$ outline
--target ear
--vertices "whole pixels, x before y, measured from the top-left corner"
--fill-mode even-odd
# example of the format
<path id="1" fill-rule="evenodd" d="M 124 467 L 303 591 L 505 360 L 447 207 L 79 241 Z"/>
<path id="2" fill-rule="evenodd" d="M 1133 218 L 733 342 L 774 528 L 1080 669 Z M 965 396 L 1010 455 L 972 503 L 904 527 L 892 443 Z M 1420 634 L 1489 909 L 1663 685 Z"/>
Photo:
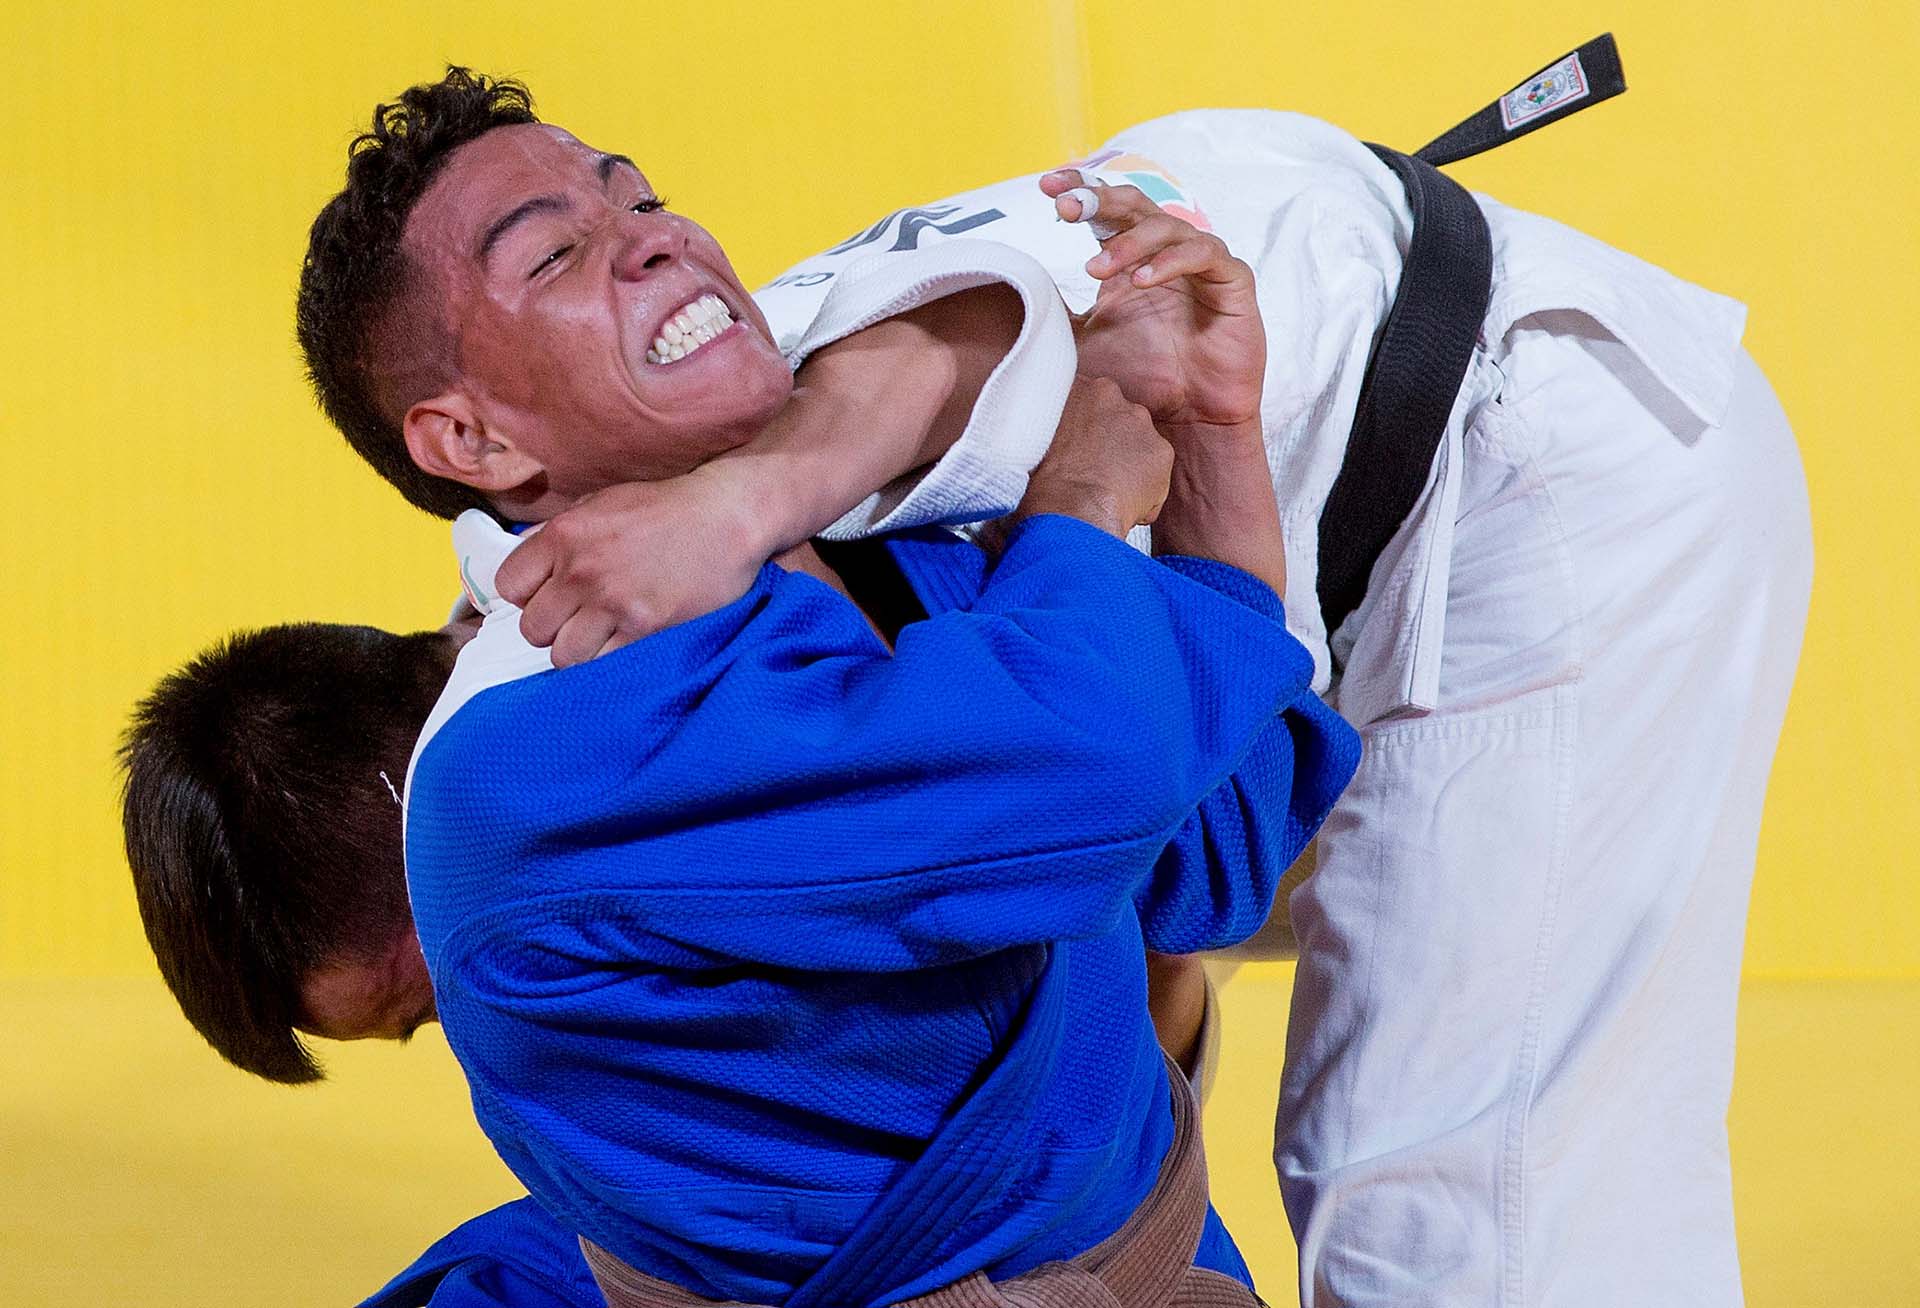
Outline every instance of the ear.
<path id="1" fill-rule="evenodd" d="M 452 389 L 413 404 L 403 418 L 403 436 L 413 462 L 426 473 L 498 495 L 520 487 L 544 471 L 543 466 L 504 435 L 489 430 L 480 419 L 469 395 Z"/>

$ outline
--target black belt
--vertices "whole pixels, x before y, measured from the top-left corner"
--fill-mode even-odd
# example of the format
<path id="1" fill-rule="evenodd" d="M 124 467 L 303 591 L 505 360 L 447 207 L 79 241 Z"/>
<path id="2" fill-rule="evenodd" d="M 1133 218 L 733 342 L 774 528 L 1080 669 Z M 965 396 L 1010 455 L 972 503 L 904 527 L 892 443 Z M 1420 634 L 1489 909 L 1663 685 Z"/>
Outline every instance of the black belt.
<path id="1" fill-rule="evenodd" d="M 1612 34 L 1604 34 L 1539 71 L 1498 100 L 1410 156 L 1372 143 L 1368 146 L 1398 177 L 1407 193 L 1414 225 L 1392 306 L 1378 335 L 1366 370 L 1342 466 L 1321 514 L 1319 533 L 1318 596 L 1329 637 L 1362 601 L 1374 564 L 1419 500 L 1470 361 L 1491 297 L 1492 258 L 1490 232 L 1478 205 L 1464 188 L 1438 171 L 1439 166 L 1478 154 L 1623 92 L 1626 86 Z"/>

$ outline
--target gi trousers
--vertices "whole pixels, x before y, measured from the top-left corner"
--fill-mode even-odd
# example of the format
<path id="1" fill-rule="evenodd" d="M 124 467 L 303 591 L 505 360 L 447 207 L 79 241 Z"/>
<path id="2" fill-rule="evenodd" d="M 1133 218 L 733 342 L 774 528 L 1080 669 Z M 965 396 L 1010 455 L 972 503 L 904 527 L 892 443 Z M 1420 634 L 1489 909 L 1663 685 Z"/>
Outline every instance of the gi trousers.
<path id="1" fill-rule="evenodd" d="M 1277 1119 L 1275 1163 L 1299 1246 L 1302 1305 L 1716 1307 L 1740 1303 L 1725 1119 L 1733 1069 L 1735 1008 L 1748 900 L 1765 787 L 1801 643 L 1811 581 L 1811 539 L 1804 479 L 1789 426 L 1763 375 L 1743 352 L 1725 420 L 1705 428 L 1637 370 L 1622 347 L 1584 316 L 1555 312 L 1521 320 L 1496 358 L 1505 381 L 1467 428 L 1436 711 L 1363 723 L 1365 761 L 1319 839 L 1316 866 L 1288 903 L 1300 956 Z"/>

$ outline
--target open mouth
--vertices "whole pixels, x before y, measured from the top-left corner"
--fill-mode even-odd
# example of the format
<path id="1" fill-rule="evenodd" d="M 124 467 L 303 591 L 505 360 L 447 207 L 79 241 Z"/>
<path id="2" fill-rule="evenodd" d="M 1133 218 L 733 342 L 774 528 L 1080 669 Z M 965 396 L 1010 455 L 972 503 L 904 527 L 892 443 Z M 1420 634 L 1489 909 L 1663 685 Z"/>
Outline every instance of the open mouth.
<path id="1" fill-rule="evenodd" d="M 677 362 L 693 354 L 728 330 L 736 321 L 724 303 L 716 295 L 706 293 L 689 302 L 667 318 L 645 356 L 649 363 L 663 365 Z"/>

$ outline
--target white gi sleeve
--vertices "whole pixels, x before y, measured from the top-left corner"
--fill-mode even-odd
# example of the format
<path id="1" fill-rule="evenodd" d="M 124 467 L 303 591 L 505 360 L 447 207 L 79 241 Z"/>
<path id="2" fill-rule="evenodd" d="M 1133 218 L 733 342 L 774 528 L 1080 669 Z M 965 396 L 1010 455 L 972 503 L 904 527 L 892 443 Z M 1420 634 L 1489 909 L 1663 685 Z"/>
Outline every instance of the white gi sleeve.
<path id="1" fill-rule="evenodd" d="M 1074 375 L 1076 355 L 1069 317 L 1052 277 L 1036 260 L 1012 247 L 988 240 L 951 240 L 923 250 L 870 256 L 840 273 L 811 322 L 787 349 L 789 364 L 796 368 L 814 351 L 866 327 L 957 291 L 999 282 L 1014 288 L 1024 304 L 1024 321 L 1012 349 L 988 377 L 961 437 L 932 468 L 904 476 L 872 495 L 821 534 L 830 539 L 850 539 L 915 526 L 979 521 L 1009 513 L 1023 496 L 1028 476 L 1049 447 Z"/>

